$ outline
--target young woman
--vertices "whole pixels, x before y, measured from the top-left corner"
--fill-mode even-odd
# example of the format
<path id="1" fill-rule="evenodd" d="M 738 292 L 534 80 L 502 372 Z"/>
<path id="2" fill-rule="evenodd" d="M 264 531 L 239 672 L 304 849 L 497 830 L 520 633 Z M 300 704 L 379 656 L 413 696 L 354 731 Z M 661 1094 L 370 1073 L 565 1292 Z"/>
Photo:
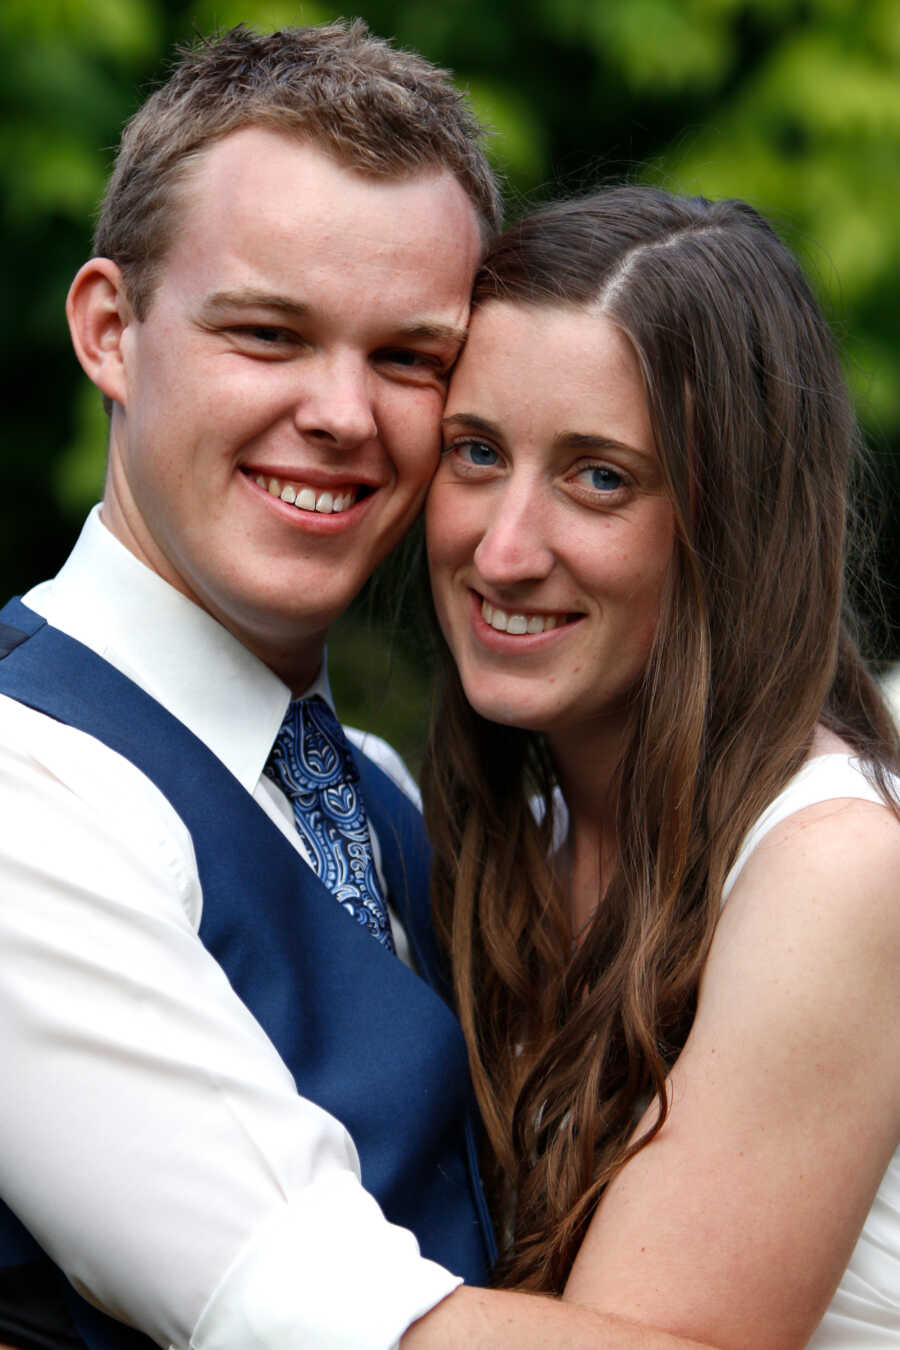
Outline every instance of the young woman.
<path id="1" fill-rule="evenodd" d="M 619 188 L 538 212 L 507 233 L 493 249 L 477 281 L 472 329 L 446 404 L 444 452 L 427 509 L 430 571 L 446 661 L 423 779 L 427 819 L 436 854 L 435 897 L 495 1163 L 495 1197 L 506 1241 L 499 1279 L 509 1286 L 551 1292 L 730 1350 L 900 1346 L 900 837 L 897 732 L 853 641 L 845 580 L 848 494 L 860 440 L 829 332 L 796 262 L 754 210 L 740 203 L 681 200 L 648 188 Z"/>

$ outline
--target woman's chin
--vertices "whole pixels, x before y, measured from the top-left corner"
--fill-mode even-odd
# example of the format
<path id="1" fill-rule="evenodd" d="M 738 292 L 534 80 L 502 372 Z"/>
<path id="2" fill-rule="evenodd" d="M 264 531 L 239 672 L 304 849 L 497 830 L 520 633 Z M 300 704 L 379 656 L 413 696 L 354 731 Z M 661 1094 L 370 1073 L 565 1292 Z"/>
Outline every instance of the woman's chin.
<path id="1" fill-rule="evenodd" d="M 466 696 L 472 707 L 481 717 L 490 722 L 530 732 L 543 732 L 551 728 L 556 722 L 560 714 L 558 708 L 553 710 L 523 701 L 485 698 L 483 694 L 466 692 Z"/>

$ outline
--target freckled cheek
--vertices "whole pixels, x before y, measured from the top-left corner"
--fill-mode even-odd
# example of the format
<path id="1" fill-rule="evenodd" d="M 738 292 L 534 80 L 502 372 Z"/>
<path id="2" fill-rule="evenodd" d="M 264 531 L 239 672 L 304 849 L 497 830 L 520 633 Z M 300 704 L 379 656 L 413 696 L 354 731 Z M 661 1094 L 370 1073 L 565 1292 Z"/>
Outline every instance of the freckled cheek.
<path id="1" fill-rule="evenodd" d="M 597 593 L 602 594 L 604 590 L 611 596 L 620 596 L 625 602 L 653 612 L 655 625 L 672 562 L 673 552 L 671 529 L 662 524 L 658 530 L 648 530 L 631 543 L 609 551 L 603 568 L 598 570 L 596 578 Z"/>
<path id="2" fill-rule="evenodd" d="M 402 458 L 389 450 L 388 454 L 399 489 L 404 496 L 414 501 L 414 508 L 416 516 L 423 510 L 429 485 L 433 474 L 433 463 L 430 456 L 417 453 Z"/>
<path id="3" fill-rule="evenodd" d="M 659 624 L 662 607 L 662 597 L 666 574 L 664 570 L 644 586 L 637 589 L 633 596 L 626 600 L 623 610 L 628 616 L 626 622 L 631 631 L 625 635 L 626 644 L 632 654 L 632 659 L 642 668 L 646 667 Z"/>
<path id="4" fill-rule="evenodd" d="M 436 463 L 440 448 L 440 424 L 444 403 L 444 391 L 426 386 L 380 386 L 373 393 L 373 410 L 385 436 L 390 428 L 394 438 L 434 456 Z"/>
<path id="5" fill-rule="evenodd" d="M 470 634 L 471 617 L 470 598 L 467 587 L 460 581 L 460 569 L 467 564 L 471 556 L 456 539 L 441 532 L 429 544 L 429 561 L 431 584 L 436 614 L 442 631 L 449 645 L 458 659 L 462 657 L 464 646 Z"/>
<path id="6" fill-rule="evenodd" d="M 391 465 L 395 476 L 419 495 L 419 506 L 423 507 L 439 461 L 439 446 L 436 441 L 432 441 L 427 432 L 419 435 L 407 428 L 401 429 L 400 434 L 391 435 L 389 428 L 379 423 L 379 433 L 383 451 Z"/>
<path id="7" fill-rule="evenodd" d="M 477 546 L 479 535 L 473 528 L 472 515 L 462 494 L 442 482 L 439 469 L 437 478 L 433 482 L 426 501 L 426 534 L 429 560 L 437 577 L 448 568 L 470 560 Z"/>

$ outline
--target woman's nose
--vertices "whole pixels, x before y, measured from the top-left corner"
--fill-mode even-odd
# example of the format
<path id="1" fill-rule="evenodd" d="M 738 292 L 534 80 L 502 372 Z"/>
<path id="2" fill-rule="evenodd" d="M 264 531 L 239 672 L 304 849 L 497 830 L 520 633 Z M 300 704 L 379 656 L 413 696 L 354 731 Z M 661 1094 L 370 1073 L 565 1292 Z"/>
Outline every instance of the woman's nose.
<path id="1" fill-rule="evenodd" d="M 474 555 L 475 564 L 484 581 L 498 589 L 531 581 L 543 580 L 554 567 L 554 554 L 550 541 L 550 504 L 535 485 L 509 481 L 498 496 L 494 509 Z"/>

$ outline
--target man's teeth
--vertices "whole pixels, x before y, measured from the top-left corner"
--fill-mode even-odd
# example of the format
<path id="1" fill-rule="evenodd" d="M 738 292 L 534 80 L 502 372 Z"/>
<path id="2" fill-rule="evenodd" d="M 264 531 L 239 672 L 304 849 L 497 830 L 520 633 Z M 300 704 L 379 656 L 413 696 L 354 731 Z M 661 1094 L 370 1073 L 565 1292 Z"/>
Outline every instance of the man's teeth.
<path id="1" fill-rule="evenodd" d="M 514 635 L 536 634 L 552 630 L 564 622 L 564 618 L 554 615 L 530 615 L 509 613 L 482 599 L 481 612 L 486 622 L 495 630 Z"/>
<path id="2" fill-rule="evenodd" d="M 349 489 L 341 493 L 326 491 L 318 492 L 311 487 L 258 475 L 254 478 L 257 485 L 283 501 L 301 510 L 326 514 L 342 512 L 350 507 L 356 499 L 356 489 Z"/>

